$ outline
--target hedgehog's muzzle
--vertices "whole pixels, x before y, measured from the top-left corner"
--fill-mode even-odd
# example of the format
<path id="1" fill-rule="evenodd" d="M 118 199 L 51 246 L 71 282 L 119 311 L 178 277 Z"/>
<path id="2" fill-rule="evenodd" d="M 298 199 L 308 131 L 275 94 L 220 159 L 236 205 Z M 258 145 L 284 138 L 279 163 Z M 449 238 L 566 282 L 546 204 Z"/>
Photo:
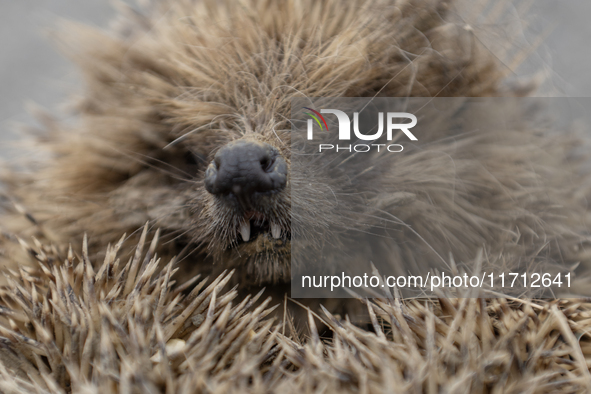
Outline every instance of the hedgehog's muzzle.
<path id="1" fill-rule="evenodd" d="M 208 192 L 217 196 L 225 196 L 232 194 L 240 201 L 250 201 L 258 193 L 272 193 L 281 191 L 285 188 L 287 181 L 287 164 L 277 149 L 270 145 L 259 141 L 238 140 L 228 144 L 219 150 L 205 172 L 205 187 Z"/>

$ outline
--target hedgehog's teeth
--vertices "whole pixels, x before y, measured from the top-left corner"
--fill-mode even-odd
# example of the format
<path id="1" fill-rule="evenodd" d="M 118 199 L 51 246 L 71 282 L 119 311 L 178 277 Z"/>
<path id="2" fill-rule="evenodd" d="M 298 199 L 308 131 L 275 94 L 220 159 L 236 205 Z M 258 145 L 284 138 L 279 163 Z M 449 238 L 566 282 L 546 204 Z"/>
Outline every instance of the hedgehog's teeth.
<path id="1" fill-rule="evenodd" d="M 251 230 L 250 221 L 244 221 L 240 226 L 239 230 L 241 235 L 244 242 L 248 242 L 250 238 L 250 234 Z"/>
<path id="2" fill-rule="evenodd" d="M 278 223 L 271 223 L 271 233 L 273 238 L 275 239 L 279 239 L 281 235 L 281 229 Z"/>

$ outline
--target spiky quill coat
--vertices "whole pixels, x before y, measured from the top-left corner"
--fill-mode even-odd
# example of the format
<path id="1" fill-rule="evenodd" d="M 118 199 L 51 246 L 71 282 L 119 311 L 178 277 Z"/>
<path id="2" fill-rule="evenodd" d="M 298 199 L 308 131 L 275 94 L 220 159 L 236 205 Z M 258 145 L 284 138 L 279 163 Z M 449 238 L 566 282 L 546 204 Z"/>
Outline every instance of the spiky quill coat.
<path id="1" fill-rule="evenodd" d="M 235 213 L 222 212 L 219 204 L 203 190 L 200 165 L 208 162 L 219 147 L 238 138 L 251 138 L 272 144 L 285 153 L 288 130 L 285 117 L 291 96 L 481 96 L 520 95 L 525 91 L 505 84 L 508 71 L 474 36 L 470 26 L 457 19 L 450 1 L 367 2 L 307 1 L 257 1 L 225 2 L 178 0 L 156 4 L 143 14 L 134 12 L 110 34 L 73 26 L 59 40 L 82 69 L 86 86 L 76 106 L 78 121 L 73 127 L 43 117 L 48 134 L 38 140 L 39 149 L 50 156 L 28 174 L 12 172 L 5 176 L 16 213 L 4 215 L 7 286 L 2 294 L 3 391 L 95 392 L 290 391 L 296 392 L 371 391 L 379 390 L 472 392 L 501 390 L 582 391 L 589 388 L 586 339 L 589 311 L 587 302 L 484 302 L 476 299 L 404 302 L 390 295 L 367 304 L 373 333 L 339 320 L 328 311 L 321 316 L 335 335 L 326 343 L 318 338 L 312 313 L 309 320 L 310 338 L 304 344 L 283 334 L 292 331 L 266 317 L 269 301 L 253 310 L 249 299 L 234 301 L 236 293 L 221 290 L 231 278 L 225 274 L 208 286 L 188 281 L 182 286 L 172 280 L 172 264 L 160 264 L 154 253 L 167 259 L 190 244 L 195 251 L 189 268 L 205 274 L 235 267 L 239 284 L 248 276 L 257 284 L 284 282 L 290 271 L 278 253 L 244 263 L 223 252 L 237 235 Z M 585 183 L 567 183 L 574 164 L 569 159 L 570 144 L 562 138 L 557 151 L 545 156 L 547 146 L 556 140 L 538 139 L 526 130 L 500 144 L 487 139 L 464 140 L 465 151 L 433 139 L 433 156 L 412 156 L 384 180 L 399 192 L 367 201 L 370 207 L 405 210 L 414 227 L 427 236 L 429 245 L 442 250 L 452 246 L 456 257 L 468 260 L 482 244 L 502 254 L 494 263 L 539 253 L 551 260 L 558 254 L 570 260 L 588 260 L 584 249 L 585 207 L 577 198 L 585 194 Z M 155 242 L 146 256 L 141 252 L 148 233 L 136 231 L 146 223 L 161 229 L 161 242 Z M 285 195 L 272 203 L 283 232 L 291 232 Z M 54 246 L 28 246 L 31 233 Z M 124 233 L 133 234 L 139 246 L 135 253 L 133 241 L 119 242 Z M 401 259 L 412 256 L 412 248 L 396 250 Z M 454 172 L 442 159 L 454 153 Z M 464 181 L 454 195 L 447 192 L 458 180 Z M 411 167 L 421 168 L 421 179 L 413 178 Z M 291 187 L 307 189 L 295 176 Z M 132 251 L 127 265 L 117 258 Z M 67 250 L 70 242 L 81 257 Z M 312 216 L 299 219 L 312 226 Z M 517 142 L 532 149 L 516 150 Z"/>

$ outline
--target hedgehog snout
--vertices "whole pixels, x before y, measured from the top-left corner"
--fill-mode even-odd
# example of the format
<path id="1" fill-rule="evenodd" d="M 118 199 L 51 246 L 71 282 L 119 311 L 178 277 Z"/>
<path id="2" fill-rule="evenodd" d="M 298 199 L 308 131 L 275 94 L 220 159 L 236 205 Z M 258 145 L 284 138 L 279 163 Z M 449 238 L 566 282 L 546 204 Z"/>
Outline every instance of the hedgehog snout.
<path id="1" fill-rule="evenodd" d="M 219 150 L 205 172 L 205 187 L 208 192 L 214 195 L 224 195 L 233 194 L 240 199 L 244 198 L 248 199 L 256 193 L 264 193 L 279 192 L 285 188 L 287 181 L 287 164 L 277 149 L 268 144 L 257 141 L 238 140 L 228 144 Z"/>

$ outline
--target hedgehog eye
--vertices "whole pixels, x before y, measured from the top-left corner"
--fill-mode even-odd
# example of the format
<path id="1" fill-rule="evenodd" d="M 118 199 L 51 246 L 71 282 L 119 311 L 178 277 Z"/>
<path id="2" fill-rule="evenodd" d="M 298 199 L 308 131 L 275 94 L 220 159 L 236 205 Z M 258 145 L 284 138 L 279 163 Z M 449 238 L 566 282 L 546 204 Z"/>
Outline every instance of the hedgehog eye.
<path id="1" fill-rule="evenodd" d="M 205 156 L 197 152 L 191 151 L 187 151 L 184 157 L 186 166 L 202 168 L 206 163 L 206 159 Z"/>
<path id="2" fill-rule="evenodd" d="M 198 162 L 196 156 L 192 153 L 194 152 L 186 152 L 185 155 L 185 164 L 192 166 L 197 165 Z"/>

